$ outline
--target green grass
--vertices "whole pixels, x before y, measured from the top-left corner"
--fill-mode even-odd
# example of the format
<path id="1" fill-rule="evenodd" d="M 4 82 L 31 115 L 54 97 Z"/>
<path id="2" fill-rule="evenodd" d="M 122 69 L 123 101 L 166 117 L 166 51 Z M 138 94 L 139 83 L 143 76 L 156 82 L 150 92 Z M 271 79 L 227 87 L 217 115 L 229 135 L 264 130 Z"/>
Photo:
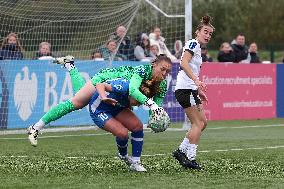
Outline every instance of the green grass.
<path id="1" fill-rule="evenodd" d="M 115 158 L 116 148 L 113 136 L 100 130 L 71 132 L 47 133 L 40 135 L 38 148 L 30 146 L 25 135 L 10 135 L 0 136 L 0 188 L 61 188 L 154 188 L 216 188 L 220 189 L 235 188 L 283 188 L 284 184 L 284 125 L 284 119 L 272 119 L 267 120 L 219 121 L 211 121 L 202 136 L 199 147 L 198 160 L 204 167 L 203 171 L 188 170 L 181 167 L 171 156 L 171 152 L 176 149 L 184 136 L 185 131 L 168 131 L 157 134 L 146 132 L 143 153 L 142 161 L 147 171 L 146 173 L 137 173 L 129 171 L 127 165 Z M 171 127 L 181 127 L 181 124 L 175 124 Z"/>

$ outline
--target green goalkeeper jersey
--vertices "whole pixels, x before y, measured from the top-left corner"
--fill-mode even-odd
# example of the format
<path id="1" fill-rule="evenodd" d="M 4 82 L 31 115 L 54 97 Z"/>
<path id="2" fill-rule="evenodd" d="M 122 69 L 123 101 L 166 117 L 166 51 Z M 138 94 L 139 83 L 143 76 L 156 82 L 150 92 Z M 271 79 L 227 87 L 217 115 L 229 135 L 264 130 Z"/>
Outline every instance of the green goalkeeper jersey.
<path id="1" fill-rule="evenodd" d="M 139 89 L 142 82 L 142 81 L 151 80 L 152 78 L 152 65 L 148 64 L 149 65 L 141 65 L 133 67 L 131 66 L 123 66 L 115 68 L 107 68 L 102 70 L 92 77 L 92 81 L 93 85 L 104 82 L 107 80 L 118 78 L 124 78 L 130 81 L 129 88 L 129 95 L 131 96 L 139 102 L 143 104 L 145 103 L 148 98 L 143 94 L 141 93 Z M 160 106 L 163 100 L 166 95 L 167 89 L 167 85 L 166 80 L 165 80 L 161 82 L 160 87 L 160 91 L 156 96 L 155 94 L 154 101 Z"/>

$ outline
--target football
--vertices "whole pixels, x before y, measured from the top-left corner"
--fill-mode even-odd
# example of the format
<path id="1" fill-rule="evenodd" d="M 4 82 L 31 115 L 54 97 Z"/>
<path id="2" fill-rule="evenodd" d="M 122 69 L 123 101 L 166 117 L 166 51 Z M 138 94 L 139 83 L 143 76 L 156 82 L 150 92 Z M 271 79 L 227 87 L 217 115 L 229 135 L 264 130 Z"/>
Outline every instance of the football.
<path id="1" fill-rule="evenodd" d="M 156 133 L 165 131 L 169 126 L 170 124 L 170 118 L 166 111 L 163 108 L 162 111 L 155 111 L 150 115 L 148 124 L 148 128 L 150 128 Z"/>

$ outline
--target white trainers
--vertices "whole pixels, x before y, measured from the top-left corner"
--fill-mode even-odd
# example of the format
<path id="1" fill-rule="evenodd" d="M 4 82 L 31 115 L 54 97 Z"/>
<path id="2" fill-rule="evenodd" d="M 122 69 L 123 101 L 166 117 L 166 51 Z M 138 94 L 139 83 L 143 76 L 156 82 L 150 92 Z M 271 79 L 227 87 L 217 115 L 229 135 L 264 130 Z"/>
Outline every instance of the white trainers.
<path id="1" fill-rule="evenodd" d="M 147 171 L 143 166 L 140 161 L 136 161 L 138 162 L 132 162 L 129 168 L 131 169 L 129 170 L 140 172 L 146 172 Z"/>
<path id="2" fill-rule="evenodd" d="M 34 125 L 30 126 L 29 126 L 27 130 L 28 132 L 28 136 L 29 134 L 28 138 L 32 146 L 37 146 L 38 131 L 39 130 L 34 129 L 33 126 Z"/>
<path id="3" fill-rule="evenodd" d="M 130 166 L 132 162 L 129 156 L 127 155 L 123 156 L 118 153 L 117 156 L 118 158 L 124 162 L 129 166 Z"/>

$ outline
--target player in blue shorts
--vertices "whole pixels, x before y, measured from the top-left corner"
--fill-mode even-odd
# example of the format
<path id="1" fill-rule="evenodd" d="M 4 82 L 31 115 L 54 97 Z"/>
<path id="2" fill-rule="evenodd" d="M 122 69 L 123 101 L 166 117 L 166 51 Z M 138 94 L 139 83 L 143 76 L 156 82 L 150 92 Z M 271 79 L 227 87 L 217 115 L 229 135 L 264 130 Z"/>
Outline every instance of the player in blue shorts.
<path id="1" fill-rule="evenodd" d="M 64 60 L 64 67 L 68 69 L 70 74 L 73 87 L 77 96 L 78 92 L 84 100 L 84 105 L 89 103 L 90 107 L 91 117 L 98 126 L 116 136 L 117 145 L 119 150 L 119 157 L 130 165 L 130 169 L 137 171 L 147 171 L 141 164 L 140 159 L 143 143 L 143 126 L 141 122 L 130 109 L 130 106 L 135 105 L 139 102 L 145 104 L 144 100 L 147 100 L 147 105 L 153 113 L 153 115 L 162 116 L 165 112 L 163 108 L 159 107 L 167 91 L 165 79 L 172 67 L 170 59 L 161 55 L 149 65 L 142 65 L 134 68 L 125 66 L 120 67 L 117 69 L 106 69 L 101 71 L 98 76 L 94 77 L 96 82 L 90 83 L 92 88 L 85 88 L 82 92 L 81 90 L 85 83 L 83 78 L 75 67 L 74 62 L 74 57 L 67 56 L 69 57 L 58 58 Z M 46 117 L 53 118 L 46 122 L 41 118 L 36 124 L 32 125 L 28 128 L 28 135 L 29 140 L 33 146 L 37 146 L 37 140 L 38 132 L 48 123 L 57 119 L 70 112 L 73 106 L 69 103 L 68 108 L 64 107 L 56 108 Z M 131 131 L 132 156 L 130 159 L 127 154 L 128 130 Z M 128 97 L 132 92 L 141 97 L 138 98 L 134 95 L 133 99 Z M 131 86 L 134 82 L 135 89 Z M 140 77 L 136 72 L 137 72 L 143 76 Z M 152 100 L 156 100 L 158 104 L 157 104 Z M 118 78 L 126 78 L 122 79 L 115 80 Z M 134 73 L 132 69 L 136 70 Z"/>
<path id="2" fill-rule="evenodd" d="M 140 159 L 142 151 L 144 133 L 143 132 L 143 125 L 136 115 L 131 111 L 131 106 L 136 106 L 140 104 L 133 98 L 129 96 L 129 81 L 122 78 L 117 79 L 109 80 L 104 83 L 98 83 L 96 86 L 97 91 L 93 95 L 89 103 L 90 115 L 96 125 L 102 129 L 112 133 L 116 137 L 116 141 L 119 153 L 118 154 L 119 158 L 125 161 L 129 165 L 131 170 L 142 172 L 146 170 L 141 163 Z M 140 88 L 141 92 L 149 98 L 153 97 L 155 94 L 155 86 L 150 84 L 146 82 L 141 84 L 143 85 Z M 127 154 L 128 138 L 128 131 L 131 131 L 132 155 L 130 159 Z"/>

